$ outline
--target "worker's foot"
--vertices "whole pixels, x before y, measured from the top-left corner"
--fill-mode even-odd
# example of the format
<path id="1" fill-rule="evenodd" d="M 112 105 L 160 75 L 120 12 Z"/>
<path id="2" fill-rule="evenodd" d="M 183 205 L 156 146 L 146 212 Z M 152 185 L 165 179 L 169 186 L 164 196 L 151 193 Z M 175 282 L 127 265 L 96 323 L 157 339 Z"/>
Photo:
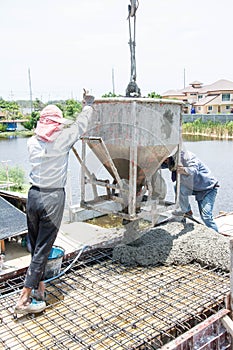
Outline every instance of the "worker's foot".
<path id="1" fill-rule="evenodd" d="M 31 297 L 38 301 L 45 301 L 47 298 L 47 294 L 44 290 L 44 292 L 39 291 L 41 290 L 36 289 L 32 289 L 31 293 Z"/>
<path id="2" fill-rule="evenodd" d="M 43 281 L 40 281 L 38 287 L 39 288 L 32 289 L 31 292 L 31 297 L 32 297 L 39 301 L 45 301 L 47 296 L 45 290 L 45 285 Z"/>
<path id="3" fill-rule="evenodd" d="M 130 223 L 131 221 L 124 218 L 122 220 L 122 225 L 126 225 Z"/>
<path id="4" fill-rule="evenodd" d="M 185 217 L 193 217 L 193 213 L 192 210 L 189 211 L 184 214 Z"/>
<path id="5" fill-rule="evenodd" d="M 22 314 L 35 313 L 39 313 L 43 311 L 46 307 L 46 305 L 45 301 L 38 301 L 32 298 L 26 303 L 24 304 L 16 304 L 14 312 L 17 314 Z"/>
<path id="6" fill-rule="evenodd" d="M 193 214 L 192 210 L 185 212 L 184 212 L 180 210 L 174 210 L 172 213 L 172 215 L 177 216 L 188 217 L 192 217 L 193 215 Z"/>

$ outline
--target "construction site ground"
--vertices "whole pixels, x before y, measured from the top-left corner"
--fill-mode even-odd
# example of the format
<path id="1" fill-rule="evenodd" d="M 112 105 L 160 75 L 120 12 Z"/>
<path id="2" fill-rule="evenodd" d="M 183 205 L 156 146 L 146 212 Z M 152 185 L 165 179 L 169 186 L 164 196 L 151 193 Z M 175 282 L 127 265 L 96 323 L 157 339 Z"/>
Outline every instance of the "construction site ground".
<path id="1" fill-rule="evenodd" d="M 180 222 L 166 223 L 160 228 L 146 229 L 146 237 L 142 231 L 136 233 L 136 245 L 126 233 L 127 229 L 123 227 L 108 228 L 81 222 L 71 223 L 64 221 L 55 244 L 64 247 L 67 256 L 62 265 L 62 270 L 66 269 L 74 261 L 75 255 L 83 246 L 87 247 L 75 264 L 62 276 L 46 284 L 47 295 L 47 308 L 42 314 L 28 315 L 14 318 L 14 306 L 23 285 L 24 273 L 12 274 L 10 278 L 1 283 L 0 296 L 1 311 L 0 336 L 0 349 L 22 350 L 27 349 L 88 349 L 97 350 L 112 349 L 165 349 L 168 344 L 211 317 L 218 317 L 219 312 L 225 314 L 225 299 L 230 290 L 229 271 L 223 271 L 216 266 L 210 266 L 192 261 L 185 264 L 162 263 L 148 264 L 147 255 L 143 262 L 144 266 L 138 262 L 132 266 L 115 260 L 114 255 L 115 246 L 123 250 L 128 247 L 134 252 L 141 254 L 141 244 L 146 242 L 155 237 L 156 232 L 170 231 L 172 226 L 177 227 L 172 234 L 180 236 L 179 227 L 194 235 L 203 226 L 188 220 L 185 224 Z M 30 261 L 30 255 L 25 248 L 21 247 L 20 241 L 13 240 L 6 243 L 6 258 L 0 277 L 8 270 L 27 267 Z M 226 350 L 230 344 L 229 337 L 221 323 L 214 322 L 206 338 L 202 336 L 195 340 L 195 349 L 201 349 L 207 341 L 211 350 L 211 343 L 217 337 Z M 217 242 L 225 248 L 230 240 L 229 229 L 228 236 L 221 235 Z M 153 248 L 154 255 L 159 253 Z M 133 226 L 130 233 L 135 232 Z"/>

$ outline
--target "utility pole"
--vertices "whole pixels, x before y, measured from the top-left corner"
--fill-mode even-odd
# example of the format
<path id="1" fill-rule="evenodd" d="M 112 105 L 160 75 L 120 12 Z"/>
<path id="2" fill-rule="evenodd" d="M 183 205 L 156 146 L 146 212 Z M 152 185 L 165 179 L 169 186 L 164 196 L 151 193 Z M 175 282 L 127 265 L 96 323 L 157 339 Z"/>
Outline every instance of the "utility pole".
<path id="1" fill-rule="evenodd" d="M 29 83 L 30 97 L 30 102 L 31 114 L 33 111 L 33 107 L 32 96 L 32 92 L 31 81 L 30 68 L 28 69 Z"/>
<path id="2" fill-rule="evenodd" d="M 114 96 L 115 94 L 115 87 L 114 74 L 114 68 L 112 68 L 112 90 Z"/>
<path id="3" fill-rule="evenodd" d="M 186 75 L 185 77 L 186 72 L 185 71 L 185 67 L 184 70 L 184 89 L 186 85 L 186 80 L 185 82 L 186 79 Z"/>

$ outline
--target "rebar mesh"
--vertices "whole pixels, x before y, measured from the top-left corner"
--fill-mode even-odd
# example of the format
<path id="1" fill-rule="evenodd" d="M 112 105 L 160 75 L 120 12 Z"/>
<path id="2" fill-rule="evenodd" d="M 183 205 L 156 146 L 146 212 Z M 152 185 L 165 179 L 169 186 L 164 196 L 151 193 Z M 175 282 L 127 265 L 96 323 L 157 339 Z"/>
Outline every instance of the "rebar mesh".
<path id="1" fill-rule="evenodd" d="M 112 349 L 157 349 L 224 307 L 224 298 L 230 289 L 229 276 L 215 269 L 210 270 L 197 264 L 191 264 L 184 266 L 165 266 L 129 268 L 115 263 L 110 250 L 99 250 L 85 256 L 82 260 L 75 264 L 67 274 L 56 280 L 47 284 L 48 298 L 47 302 L 48 306 L 42 314 L 22 316 L 15 320 L 13 316 L 13 308 L 23 283 L 24 276 L 15 277 L 3 283 L 0 290 L 1 294 L 0 299 L 1 307 L 0 340 L 1 348 L 14 350 L 27 349 L 33 350 L 40 349 L 56 350 L 61 349 Z"/>

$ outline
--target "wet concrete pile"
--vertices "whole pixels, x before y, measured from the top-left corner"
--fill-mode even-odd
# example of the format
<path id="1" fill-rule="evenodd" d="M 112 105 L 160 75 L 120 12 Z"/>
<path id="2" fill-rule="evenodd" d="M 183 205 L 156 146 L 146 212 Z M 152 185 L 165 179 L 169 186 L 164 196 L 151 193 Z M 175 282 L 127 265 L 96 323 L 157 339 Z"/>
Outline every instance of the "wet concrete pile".
<path id="1" fill-rule="evenodd" d="M 152 266 L 161 264 L 166 265 L 184 265 L 195 261 L 203 265 L 207 265 L 213 268 L 218 268 L 224 271 L 229 271 L 230 267 L 230 248 L 229 237 L 226 237 L 205 226 L 188 221 L 184 223 L 177 221 L 171 221 L 154 228 L 146 230 L 140 233 L 140 238 L 137 229 L 134 224 L 126 230 L 124 241 L 113 249 L 113 256 L 114 260 L 128 266 Z M 136 236 L 135 240 L 131 239 Z"/>

